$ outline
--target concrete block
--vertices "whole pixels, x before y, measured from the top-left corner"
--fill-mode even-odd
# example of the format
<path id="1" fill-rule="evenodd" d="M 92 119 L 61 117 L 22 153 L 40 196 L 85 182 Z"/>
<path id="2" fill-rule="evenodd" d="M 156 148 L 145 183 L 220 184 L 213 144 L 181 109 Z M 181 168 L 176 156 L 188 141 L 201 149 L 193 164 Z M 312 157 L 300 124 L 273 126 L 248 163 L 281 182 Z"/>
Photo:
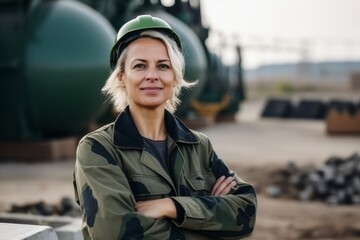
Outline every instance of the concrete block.
<path id="1" fill-rule="evenodd" d="M 0 223 L 0 240 L 53 240 L 57 240 L 59 239 L 56 233 L 52 227 L 48 226 L 34 225 L 24 224 L 4 223 Z"/>
<path id="2" fill-rule="evenodd" d="M 81 229 L 81 218 L 76 218 L 56 216 L 45 216 L 25 214 L 0 213 L 0 222 L 6 223 L 19 224 L 28 224 L 32 226 L 37 225 L 47 226 L 53 229 L 56 233 L 59 240 L 83 240 Z M 0 231 L 1 234 L 4 231 Z"/>

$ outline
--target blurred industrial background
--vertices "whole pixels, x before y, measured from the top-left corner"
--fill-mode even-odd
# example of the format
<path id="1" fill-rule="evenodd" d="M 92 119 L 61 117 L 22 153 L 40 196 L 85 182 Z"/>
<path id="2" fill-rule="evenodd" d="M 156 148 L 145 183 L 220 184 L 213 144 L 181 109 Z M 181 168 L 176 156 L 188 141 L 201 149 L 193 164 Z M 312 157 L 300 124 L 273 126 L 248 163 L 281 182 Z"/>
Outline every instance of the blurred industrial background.
<path id="1" fill-rule="evenodd" d="M 73 235 L 58 228 L 79 217 L 78 208 L 74 205 L 72 193 L 72 174 L 77 140 L 89 131 L 113 120 L 116 114 L 100 91 L 110 71 L 109 54 L 117 31 L 123 23 L 139 14 L 149 14 L 163 18 L 178 32 L 183 42 L 186 64 L 185 79 L 200 82 L 194 89 L 182 92 L 182 103 L 176 114 L 191 127 L 201 130 L 210 137 L 219 155 L 246 180 L 254 184 L 259 194 L 259 211 L 257 228 L 251 239 L 360 239 L 360 34 L 357 27 L 360 21 L 355 10 L 360 6 L 355 0 L 309 1 L 273 1 L 228 0 L 219 2 L 202 0 L 103 0 L 0 0 L 0 222 L 48 225 L 55 229 L 60 239 L 79 239 L 75 229 Z"/>
<path id="2" fill-rule="evenodd" d="M 109 51 L 114 42 L 116 31 L 124 23 L 138 14 L 151 14 L 167 20 L 179 34 L 184 44 L 184 51 L 186 59 L 186 79 L 192 81 L 199 80 L 197 87 L 182 95 L 182 104 L 176 114 L 185 117 L 191 112 L 191 102 L 197 102 L 199 112 L 203 104 L 210 103 L 220 106 L 210 110 L 212 115 L 234 115 L 238 110 L 239 103 L 244 99 L 244 90 L 242 75 L 240 46 L 234 46 L 233 50 L 237 55 L 237 61 L 232 64 L 224 64 L 220 54 L 212 52 L 205 44 L 210 29 L 202 26 L 200 2 L 194 1 L 181 2 L 177 1 L 167 7 L 159 1 L 135 1 L 130 3 L 125 1 L 110 0 L 101 2 L 97 1 L 2 1 L 2 36 L 1 57 L 2 91 L 1 140 L 9 141 L 49 139 L 76 135 L 85 133 L 91 124 L 101 123 L 111 119 L 111 106 L 104 104 L 105 100 L 99 90 L 109 74 Z"/>

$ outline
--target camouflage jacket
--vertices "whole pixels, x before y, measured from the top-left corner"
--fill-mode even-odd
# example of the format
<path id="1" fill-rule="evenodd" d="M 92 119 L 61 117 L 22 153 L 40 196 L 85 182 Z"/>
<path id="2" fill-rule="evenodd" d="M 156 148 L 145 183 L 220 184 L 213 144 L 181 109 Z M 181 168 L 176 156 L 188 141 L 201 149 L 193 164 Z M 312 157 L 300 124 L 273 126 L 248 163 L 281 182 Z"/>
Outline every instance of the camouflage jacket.
<path id="1" fill-rule="evenodd" d="M 157 160 L 145 148 L 143 139 L 136 127 L 127 109 L 119 115 L 115 122 L 107 125 L 87 135 L 79 142 L 74 173 L 74 187 L 76 200 L 80 206 L 83 218 L 83 234 L 85 239 L 99 239 L 103 240 L 124 239 L 235 239 L 250 235 L 254 228 L 256 212 L 256 195 L 253 187 L 242 180 L 219 159 L 213 149 L 209 140 L 204 134 L 190 130 L 176 117 L 169 112 L 165 112 L 165 123 L 168 134 L 167 142 L 169 167 L 172 175 L 168 174 Z M 137 200 L 158 199 L 156 198 L 171 197 L 177 205 L 178 215 L 182 212 L 183 216 L 176 220 L 164 219 L 158 220 L 143 215 L 135 211 L 134 207 Z M 228 176 L 232 175 L 238 183 L 228 195 L 217 197 L 209 195 L 216 179 L 223 175 Z"/>

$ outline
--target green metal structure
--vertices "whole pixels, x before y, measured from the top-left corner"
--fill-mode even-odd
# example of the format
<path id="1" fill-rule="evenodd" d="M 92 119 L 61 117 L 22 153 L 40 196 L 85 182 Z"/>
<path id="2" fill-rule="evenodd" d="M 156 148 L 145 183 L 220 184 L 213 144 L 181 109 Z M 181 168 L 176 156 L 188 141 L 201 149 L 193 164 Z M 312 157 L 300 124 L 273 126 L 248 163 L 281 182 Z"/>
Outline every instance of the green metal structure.
<path id="1" fill-rule="evenodd" d="M 116 37 L 116 31 L 127 21 L 141 14 L 148 14 L 162 18 L 178 33 L 182 42 L 186 62 L 185 79 L 192 81 L 198 80 L 198 86 L 181 94 L 182 103 L 176 114 L 184 118 L 197 111 L 192 106 L 192 102 L 216 104 L 226 98 L 228 102 L 217 115 L 234 115 L 238 110 L 240 102 L 244 99 L 244 89 L 242 81 L 241 58 L 239 49 L 234 49 L 239 55 L 239 63 L 228 66 L 222 62 L 221 56 L 211 51 L 205 44 L 209 30 L 202 25 L 200 1 L 175 0 L 170 4 L 165 4 L 161 1 L 145 0 L 140 1 L 108 0 L 100 1 L 88 0 L 0 0 L 0 7 L 0 132 L 0 142 L 16 142 L 49 139 L 78 135 L 86 132 L 92 123 L 109 121 L 111 117 L 111 109 L 101 92 L 101 88 L 110 73 L 109 56 Z"/>
<path id="2" fill-rule="evenodd" d="M 25 1 L 17 1 L 17 4 L 12 4 L 10 0 L 5 9 L 1 6 L 1 24 L 7 25 L 7 31 L 1 38 L 1 59 L 1 78 L 0 85 L 1 110 L 0 139 L 13 141 L 22 140 L 61 137 L 79 133 L 85 129 L 91 120 L 99 116 L 104 110 L 104 98 L 99 91 L 108 73 L 108 53 L 112 46 L 115 35 L 115 31 L 104 17 L 89 7 L 75 1 L 51 1 L 34 3 L 27 6 L 23 5 Z M 14 22 L 10 25 L 5 18 L 14 15 Z M 21 18 L 16 20 L 15 16 Z"/>

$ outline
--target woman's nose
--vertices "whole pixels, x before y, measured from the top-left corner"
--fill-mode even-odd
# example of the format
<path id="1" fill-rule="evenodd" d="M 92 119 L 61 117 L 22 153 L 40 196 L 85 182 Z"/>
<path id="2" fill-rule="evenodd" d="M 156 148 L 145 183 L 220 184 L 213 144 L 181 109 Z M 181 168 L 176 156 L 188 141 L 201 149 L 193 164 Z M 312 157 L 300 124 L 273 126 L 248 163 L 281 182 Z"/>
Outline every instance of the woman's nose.
<path id="1" fill-rule="evenodd" d="M 146 80 L 158 80 L 159 78 L 159 76 L 156 68 L 149 68 L 147 72 L 146 73 Z"/>

